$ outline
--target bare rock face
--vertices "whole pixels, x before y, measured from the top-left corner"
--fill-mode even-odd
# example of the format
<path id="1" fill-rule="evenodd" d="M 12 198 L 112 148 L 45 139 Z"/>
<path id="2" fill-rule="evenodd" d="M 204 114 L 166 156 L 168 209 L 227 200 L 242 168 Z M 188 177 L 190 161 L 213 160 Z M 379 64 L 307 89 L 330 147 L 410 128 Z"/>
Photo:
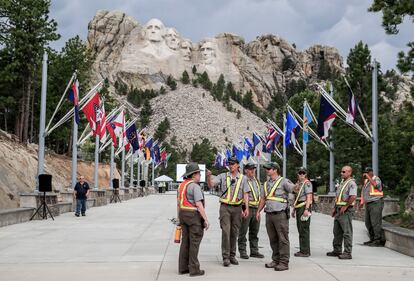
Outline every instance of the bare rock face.
<path id="1" fill-rule="evenodd" d="M 93 66 L 94 78 L 98 79 L 107 78 L 113 83 L 117 81 L 139 88 L 147 88 L 158 89 L 164 84 L 167 76 L 172 75 L 176 80 L 180 78 L 185 69 L 189 74 L 195 65 L 199 73 L 207 72 L 210 78 L 214 83 L 222 73 L 227 81 L 231 81 L 236 89 L 245 92 L 252 89 L 255 103 L 261 107 L 266 107 L 274 95 L 283 93 L 289 81 L 301 79 L 308 81 L 316 78 L 320 63 L 323 59 L 333 69 L 337 71 L 343 71 L 341 56 L 335 48 L 317 45 L 302 52 L 297 50 L 285 40 L 275 35 L 264 35 L 245 45 L 244 39 L 237 35 L 228 33 L 219 34 L 213 38 L 205 38 L 196 44 L 182 37 L 175 28 L 167 27 L 158 19 L 151 19 L 143 26 L 125 14 L 120 12 L 98 11 L 89 25 L 88 38 L 88 45 L 96 56 L 96 60 Z M 289 64 L 285 64 L 285 60 L 289 60 Z"/>
<path id="2" fill-rule="evenodd" d="M 151 104 L 154 114 L 148 127 L 148 131 L 152 136 L 158 125 L 164 118 L 168 118 L 170 125 L 169 141 L 174 136 L 179 147 L 191 152 L 192 146 L 197 142 L 201 142 L 203 138 L 208 138 L 213 146 L 220 149 L 227 145 L 240 142 L 242 136 L 251 136 L 253 131 L 263 132 L 266 124 L 258 117 L 235 102 L 232 103 L 233 108 L 240 111 L 240 118 L 237 118 L 237 113 L 227 111 L 221 102 L 214 100 L 210 93 L 202 89 L 187 85 L 185 86 L 179 86 L 176 91 L 169 92 L 165 95 L 157 97 L 151 100 Z"/>

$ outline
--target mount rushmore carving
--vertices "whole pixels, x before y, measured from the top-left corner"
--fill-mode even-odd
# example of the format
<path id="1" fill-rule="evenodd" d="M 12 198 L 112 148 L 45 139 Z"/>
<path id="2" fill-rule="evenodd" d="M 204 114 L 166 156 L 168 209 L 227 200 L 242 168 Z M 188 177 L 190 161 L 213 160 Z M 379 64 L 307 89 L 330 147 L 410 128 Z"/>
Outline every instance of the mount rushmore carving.
<path id="1" fill-rule="evenodd" d="M 226 80 L 232 82 L 235 88 L 244 92 L 250 90 L 254 93 L 254 100 L 258 105 L 266 106 L 271 99 L 272 95 L 283 93 L 289 81 L 301 79 L 308 80 L 315 79 L 322 59 L 337 71 L 343 71 L 341 57 L 336 49 L 332 47 L 316 45 L 302 52 L 297 50 L 285 40 L 275 35 L 263 35 L 246 44 L 242 37 L 228 33 L 223 33 L 211 38 L 206 38 L 197 43 L 185 38 L 173 27 L 166 27 L 160 19 L 152 19 L 142 26 L 135 20 L 123 13 L 114 11 L 98 11 L 90 23 L 88 29 L 88 45 L 96 56 L 93 70 L 95 80 L 107 78 L 112 82 L 118 81 L 130 86 L 141 88 L 159 88 L 164 84 L 167 76 L 171 75 L 178 80 L 185 69 L 191 76 L 191 69 L 195 65 L 199 73 L 206 71 L 214 83 L 222 73 Z M 282 70 L 282 66 L 284 58 L 289 58 L 293 63 L 291 68 Z"/>

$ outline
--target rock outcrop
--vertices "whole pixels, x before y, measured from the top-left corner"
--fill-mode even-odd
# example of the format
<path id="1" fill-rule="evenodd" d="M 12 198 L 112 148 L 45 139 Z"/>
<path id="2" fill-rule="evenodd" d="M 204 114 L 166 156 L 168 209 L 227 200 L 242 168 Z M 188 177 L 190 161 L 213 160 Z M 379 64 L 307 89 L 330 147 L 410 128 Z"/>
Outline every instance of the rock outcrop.
<path id="1" fill-rule="evenodd" d="M 213 38 L 205 38 L 196 44 L 184 38 L 173 28 L 167 27 L 158 19 L 152 19 L 142 26 L 138 22 L 121 12 L 98 11 L 96 15 L 89 24 L 88 39 L 88 45 L 96 57 L 93 69 L 95 80 L 106 78 L 113 83 L 118 81 L 132 87 L 157 89 L 163 85 L 167 76 L 172 75 L 176 80 L 180 78 L 184 70 L 190 73 L 193 66 L 197 67 L 199 73 L 206 71 L 213 82 L 217 80 L 220 74 L 224 75 L 226 81 L 231 81 L 237 90 L 244 92 L 252 89 L 255 103 L 261 107 L 266 107 L 274 95 L 283 93 L 289 81 L 302 79 L 306 81 L 316 80 L 320 64 L 324 62 L 334 71 L 343 72 L 342 59 L 335 47 L 315 45 L 304 51 L 299 51 L 284 39 L 274 35 L 263 35 L 246 44 L 243 38 L 235 34 L 225 33 L 219 34 Z"/>

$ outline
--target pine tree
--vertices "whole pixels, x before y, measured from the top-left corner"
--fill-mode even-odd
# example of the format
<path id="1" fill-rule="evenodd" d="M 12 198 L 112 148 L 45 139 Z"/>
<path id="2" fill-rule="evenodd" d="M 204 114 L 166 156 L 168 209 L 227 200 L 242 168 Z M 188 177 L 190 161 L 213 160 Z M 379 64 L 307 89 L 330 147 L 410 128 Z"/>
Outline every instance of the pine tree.
<path id="1" fill-rule="evenodd" d="M 188 72 L 185 70 L 184 70 L 182 74 L 181 82 L 184 84 L 189 84 L 190 82 L 190 80 Z"/>
<path id="2" fill-rule="evenodd" d="M 175 89 L 176 91 L 177 84 L 173 77 L 170 74 L 167 78 L 167 84 L 170 88 L 170 89 L 174 91 Z"/>

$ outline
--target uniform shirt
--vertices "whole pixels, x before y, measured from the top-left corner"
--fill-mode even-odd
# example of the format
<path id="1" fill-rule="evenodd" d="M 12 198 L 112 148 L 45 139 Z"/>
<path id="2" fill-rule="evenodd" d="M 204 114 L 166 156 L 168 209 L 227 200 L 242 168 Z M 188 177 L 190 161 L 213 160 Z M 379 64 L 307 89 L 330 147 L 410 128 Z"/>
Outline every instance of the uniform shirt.
<path id="1" fill-rule="evenodd" d="M 367 182 L 364 186 L 363 190 L 362 190 L 365 202 L 372 202 L 380 200 L 383 197 L 381 196 L 370 196 L 369 192 L 370 192 L 371 185 L 370 181 L 367 181 Z M 374 188 L 382 192 L 382 183 L 379 177 L 376 177 L 374 181 L 376 182 L 376 187 Z"/>
<path id="2" fill-rule="evenodd" d="M 204 194 L 199 184 L 192 182 L 194 183 L 190 183 L 187 187 L 186 193 L 187 197 L 187 199 L 195 208 L 195 203 L 204 200 Z"/>
<path id="3" fill-rule="evenodd" d="M 227 173 L 222 173 L 217 176 L 213 176 L 212 178 L 212 182 L 214 187 L 218 186 L 219 188 L 219 196 L 224 199 L 226 198 L 227 194 Z M 237 198 L 239 200 L 243 199 L 243 197 L 244 193 L 249 192 L 250 192 L 250 188 L 248 184 L 247 183 L 247 178 L 248 177 L 244 176 L 241 183 Z M 231 194 L 233 197 L 238 179 L 242 176 L 239 172 L 234 179 L 234 181 L 231 185 Z M 233 179 L 230 174 L 229 172 L 230 179 Z"/>
<path id="4" fill-rule="evenodd" d="M 74 190 L 76 191 L 76 199 L 80 199 L 82 200 L 87 199 L 86 194 L 89 189 L 89 186 L 87 182 L 84 182 L 82 185 L 79 181 L 75 186 Z"/>
<path id="5" fill-rule="evenodd" d="M 288 208 L 288 197 L 289 193 L 292 193 L 294 186 L 294 184 L 289 180 L 285 178 L 283 178 L 276 189 L 274 194 L 276 197 L 280 197 L 285 198 L 287 202 L 285 203 L 275 201 L 271 200 L 266 200 L 265 202 L 265 206 L 264 210 L 266 213 L 271 212 L 275 212 L 282 211 Z M 267 181 L 267 189 L 269 193 L 273 187 L 275 183 L 279 178 L 280 176 L 273 180 L 270 177 Z M 264 186 L 261 189 L 261 198 L 265 199 L 266 195 L 265 196 Z"/>
<path id="6" fill-rule="evenodd" d="M 257 182 L 255 177 L 251 178 L 246 177 L 247 179 L 247 184 L 249 188 L 249 201 L 255 201 L 255 199 L 253 193 L 256 195 L 257 200 L 261 199 L 260 198 L 261 187 L 257 185 Z M 251 188 L 252 186 L 253 190 L 254 191 L 252 193 Z M 251 187 L 249 186 L 251 185 Z"/>
<path id="7" fill-rule="evenodd" d="M 307 181 L 301 191 L 299 195 L 299 192 L 297 195 L 298 199 L 299 197 L 298 202 L 306 201 L 306 196 L 307 194 L 311 194 L 313 192 L 313 188 L 311 182 L 309 181 Z M 302 181 L 300 184 L 299 182 L 299 189 L 300 189 L 303 183 Z"/>
<path id="8" fill-rule="evenodd" d="M 343 201 L 347 202 L 349 197 L 352 196 L 357 196 L 357 185 L 354 179 L 351 179 L 347 186 L 344 190 L 342 194 L 342 201 Z M 342 188 L 344 184 L 347 180 L 343 180 L 336 190 L 336 198 L 338 197 Z"/>

